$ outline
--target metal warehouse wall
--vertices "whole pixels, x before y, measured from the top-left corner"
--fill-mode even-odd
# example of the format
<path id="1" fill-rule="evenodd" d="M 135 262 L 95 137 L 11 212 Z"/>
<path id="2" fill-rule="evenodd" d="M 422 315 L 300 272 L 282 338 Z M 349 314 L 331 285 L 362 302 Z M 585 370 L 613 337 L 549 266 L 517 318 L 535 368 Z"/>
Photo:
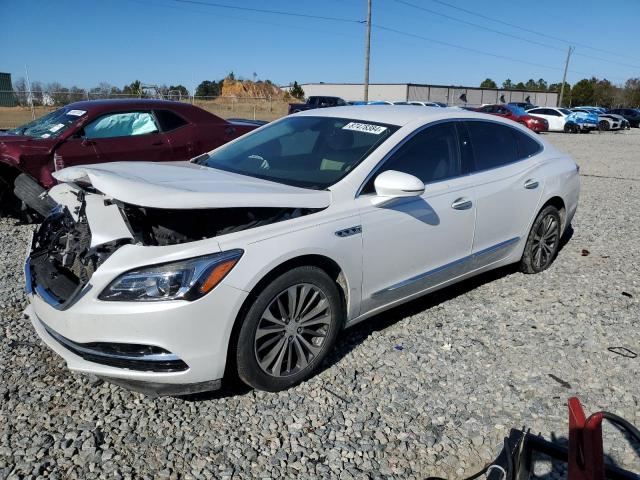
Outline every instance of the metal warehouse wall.
<path id="1" fill-rule="evenodd" d="M 363 100 L 364 88 L 362 84 L 303 84 L 301 86 L 305 93 L 305 97 L 314 96 L 337 96 L 349 101 L 359 101 Z M 407 95 L 407 84 L 371 84 L 369 87 L 369 100 L 387 100 L 394 101 L 405 100 Z"/>
<path id="2" fill-rule="evenodd" d="M 502 103 L 500 98 L 503 94 L 505 102 L 523 102 L 528 95 L 532 104 L 543 106 L 557 106 L 558 94 L 545 92 L 486 89 L 470 87 L 461 87 L 415 84 L 369 84 L 369 100 L 378 100 L 399 101 L 403 100 L 416 101 L 431 101 L 444 102 L 450 105 L 462 106 L 466 104 L 459 98 L 462 94 L 466 94 L 467 100 L 466 105 L 473 106 L 478 106 L 489 103 Z M 319 84 L 301 84 L 306 96 L 324 95 L 331 96 L 337 96 L 349 101 L 363 100 L 364 89 L 363 84 L 331 84 L 327 83 Z"/>
<path id="3" fill-rule="evenodd" d="M 542 106 L 557 106 L 558 93 L 527 91 L 485 89 L 465 87 L 450 87 L 408 84 L 408 100 L 413 101 L 436 101 L 448 103 L 450 105 L 461 106 L 466 104 L 460 98 L 461 94 L 466 94 L 467 101 L 466 105 L 473 106 L 479 106 L 483 104 L 494 103 L 502 103 L 500 97 L 504 94 L 504 102 L 524 102 L 526 97 L 529 96 L 531 103 Z"/>

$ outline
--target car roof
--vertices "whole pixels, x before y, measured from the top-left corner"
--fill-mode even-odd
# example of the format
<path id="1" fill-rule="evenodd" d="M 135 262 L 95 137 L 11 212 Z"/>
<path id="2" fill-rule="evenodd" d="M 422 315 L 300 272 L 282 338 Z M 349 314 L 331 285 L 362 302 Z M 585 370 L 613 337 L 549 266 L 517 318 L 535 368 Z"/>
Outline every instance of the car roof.
<path id="1" fill-rule="evenodd" d="M 158 99 L 130 98 L 125 99 L 106 99 L 88 100 L 71 103 L 64 107 L 70 109 L 84 110 L 91 113 L 91 115 L 98 115 L 112 111 L 126 111 L 132 109 L 168 109 L 182 114 L 188 119 L 193 121 L 208 122 L 226 122 L 210 112 L 191 104 L 184 102 Z"/>
<path id="2" fill-rule="evenodd" d="M 341 118 L 402 126 L 421 120 L 427 122 L 450 118 L 476 118 L 494 121 L 498 120 L 513 125 L 512 121 L 504 120 L 497 116 L 450 107 L 444 107 L 436 109 L 426 109 L 422 106 L 406 105 L 366 105 L 357 107 L 349 106 L 325 108 L 305 111 L 295 114 L 295 116 L 328 117 Z"/>

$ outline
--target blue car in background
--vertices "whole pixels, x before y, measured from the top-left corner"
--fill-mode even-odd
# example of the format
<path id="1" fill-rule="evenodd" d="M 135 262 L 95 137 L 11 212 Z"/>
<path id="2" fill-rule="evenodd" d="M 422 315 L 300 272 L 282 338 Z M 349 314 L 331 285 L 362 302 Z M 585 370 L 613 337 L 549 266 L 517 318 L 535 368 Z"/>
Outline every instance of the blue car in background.
<path id="1" fill-rule="evenodd" d="M 587 133 L 598 128 L 598 121 L 599 121 L 597 113 L 584 111 L 574 111 L 565 118 L 566 121 L 564 131 L 568 133 L 574 133 L 583 132 Z"/>

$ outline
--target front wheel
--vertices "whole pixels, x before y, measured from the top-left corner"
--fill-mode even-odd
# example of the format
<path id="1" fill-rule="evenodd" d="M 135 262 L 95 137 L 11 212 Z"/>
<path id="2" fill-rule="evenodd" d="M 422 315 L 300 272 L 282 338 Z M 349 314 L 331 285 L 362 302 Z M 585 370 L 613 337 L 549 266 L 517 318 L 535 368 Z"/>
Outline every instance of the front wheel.
<path id="1" fill-rule="evenodd" d="M 556 208 L 552 206 L 547 206 L 537 216 L 533 224 L 528 237 L 520 264 L 520 268 L 523 273 L 531 274 L 541 272 L 549 267 L 555 258 L 559 247 L 561 234 L 561 221 L 560 214 Z"/>
<path id="2" fill-rule="evenodd" d="M 608 131 L 610 128 L 609 122 L 603 120 L 598 123 L 598 127 L 600 131 Z"/>
<path id="3" fill-rule="evenodd" d="M 342 327 L 344 314 L 341 297 L 337 285 L 322 269 L 312 266 L 301 266 L 280 275 L 258 294 L 245 315 L 238 337 L 236 349 L 237 372 L 240 379 L 255 389 L 270 391 L 279 391 L 290 387 L 311 376 L 334 345 L 339 331 Z"/>

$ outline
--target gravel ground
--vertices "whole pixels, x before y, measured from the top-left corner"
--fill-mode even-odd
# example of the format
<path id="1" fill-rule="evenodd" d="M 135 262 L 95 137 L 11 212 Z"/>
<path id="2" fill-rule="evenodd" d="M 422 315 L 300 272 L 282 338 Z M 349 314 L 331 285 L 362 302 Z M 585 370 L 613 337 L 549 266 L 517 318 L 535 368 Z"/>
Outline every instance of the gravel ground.
<path id="1" fill-rule="evenodd" d="M 0 220 L 0 301 L 2 334 L 0 340 L 0 479 L 45 476 L 52 478 L 387 478 L 423 478 L 432 474 L 456 479 L 470 474 L 496 455 L 509 428 L 525 426 L 548 437 L 565 438 L 567 431 L 566 399 L 577 394 L 590 412 L 607 408 L 640 426 L 640 358 L 628 359 L 606 350 L 619 345 L 639 352 L 640 246 L 640 129 L 628 132 L 584 135 L 547 134 L 546 138 L 574 156 L 582 168 L 582 199 L 573 223 L 574 231 L 551 268 L 540 275 L 524 275 L 508 268 L 476 278 L 384 314 L 345 332 L 335 353 L 319 375 L 290 391 L 274 394 L 229 387 L 208 397 L 151 399 L 90 378 L 69 373 L 63 361 L 40 343 L 28 322 L 23 319 L 22 265 L 25 242 L 32 228 L 8 219 Z M 616 429 L 605 427 L 605 447 L 611 462 L 640 472 L 639 456 Z M 542 464 L 537 473 L 549 479 L 562 472 Z"/>

